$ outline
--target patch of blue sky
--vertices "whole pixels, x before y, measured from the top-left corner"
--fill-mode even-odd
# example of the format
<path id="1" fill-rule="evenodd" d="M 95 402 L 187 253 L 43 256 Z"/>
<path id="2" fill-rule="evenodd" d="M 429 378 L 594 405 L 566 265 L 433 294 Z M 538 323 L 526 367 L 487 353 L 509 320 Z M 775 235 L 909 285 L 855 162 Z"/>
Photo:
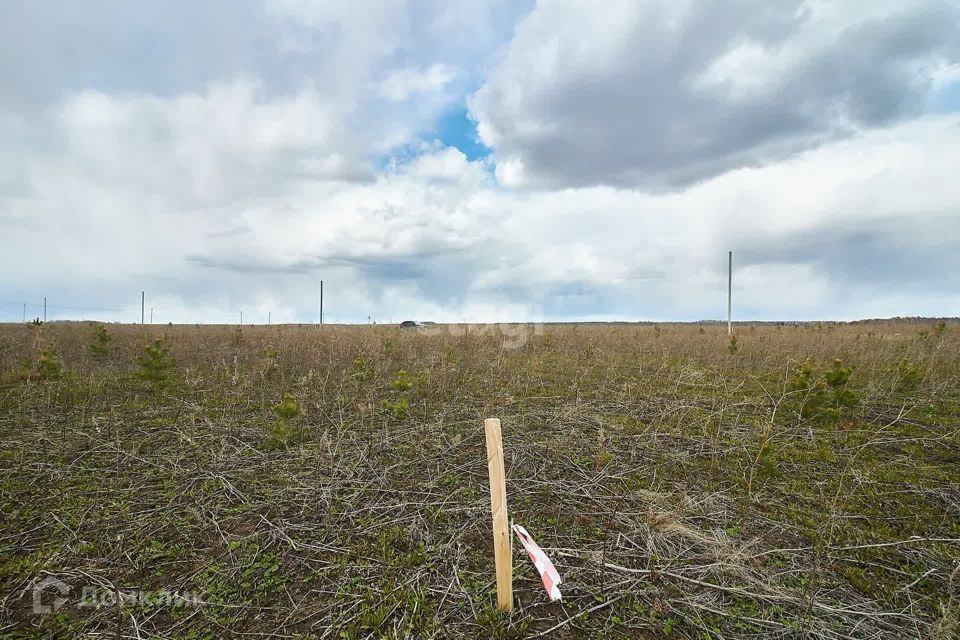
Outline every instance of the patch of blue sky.
<path id="1" fill-rule="evenodd" d="M 403 146 L 375 159 L 374 164 L 380 170 L 395 170 L 434 148 L 437 142 L 446 147 L 456 148 L 464 154 L 469 162 L 490 157 L 493 150 L 480 142 L 476 129 L 476 124 L 470 119 L 466 108 L 461 106 L 444 113 L 434 126 L 424 132 L 419 141 Z M 488 171 L 493 172 L 493 164 L 489 163 Z"/>
<path id="2" fill-rule="evenodd" d="M 933 113 L 953 113 L 960 112 L 960 78 L 951 82 L 943 85 L 933 92 L 928 99 L 927 107 L 927 111 Z"/>
<path id="3" fill-rule="evenodd" d="M 480 142 L 475 122 L 469 118 L 466 107 L 461 107 L 448 112 L 440 119 L 434 132 L 435 137 L 441 141 L 444 145 L 457 148 L 471 161 L 490 155 L 492 150 Z"/>

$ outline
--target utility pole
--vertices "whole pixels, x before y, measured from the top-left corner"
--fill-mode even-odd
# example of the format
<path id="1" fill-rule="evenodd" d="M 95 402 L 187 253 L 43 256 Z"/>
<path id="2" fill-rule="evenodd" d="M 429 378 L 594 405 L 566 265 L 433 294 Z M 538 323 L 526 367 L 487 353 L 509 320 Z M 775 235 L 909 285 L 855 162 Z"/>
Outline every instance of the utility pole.
<path id="1" fill-rule="evenodd" d="M 47 320 L 47 299 L 48 298 L 44 297 L 44 308 L 43 321 L 46 322 Z"/>
<path id="2" fill-rule="evenodd" d="M 240 323 L 241 327 L 243 323 L 243 312 L 244 311 L 240 310 Z"/>
<path id="3" fill-rule="evenodd" d="M 732 335 L 732 251 L 728 251 L 728 335 Z"/>
<path id="4" fill-rule="evenodd" d="M 323 279 L 320 282 L 320 325 L 323 326 Z"/>
<path id="5" fill-rule="evenodd" d="M 22 319 L 24 324 L 26 321 L 26 311 L 27 303 L 23 303 L 23 317 Z"/>
<path id="6" fill-rule="evenodd" d="M 141 293 L 141 325 L 145 324 L 145 293 L 143 290 Z"/>
<path id="7" fill-rule="evenodd" d="M 151 326 L 153 323 L 153 309 L 151 306 L 150 312 Z"/>
<path id="8" fill-rule="evenodd" d="M 272 312 L 268 311 L 268 326 L 271 325 L 271 318 Z"/>

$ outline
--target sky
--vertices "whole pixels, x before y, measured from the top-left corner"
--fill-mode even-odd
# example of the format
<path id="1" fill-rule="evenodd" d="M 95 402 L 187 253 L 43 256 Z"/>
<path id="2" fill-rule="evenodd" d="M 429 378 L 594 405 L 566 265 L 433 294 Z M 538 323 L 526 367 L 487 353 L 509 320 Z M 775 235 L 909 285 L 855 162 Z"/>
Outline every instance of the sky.
<path id="1" fill-rule="evenodd" d="M 322 279 L 326 322 L 507 322 L 723 319 L 726 314 L 727 251 L 734 251 L 734 319 L 793 320 L 960 315 L 960 1 L 624 0 L 605 2 L 478 0 L 245 0 L 0 2 L 0 322 L 42 316 L 46 297 L 48 319 L 140 320 L 141 290 L 156 323 L 225 322 L 317 322 Z"/>

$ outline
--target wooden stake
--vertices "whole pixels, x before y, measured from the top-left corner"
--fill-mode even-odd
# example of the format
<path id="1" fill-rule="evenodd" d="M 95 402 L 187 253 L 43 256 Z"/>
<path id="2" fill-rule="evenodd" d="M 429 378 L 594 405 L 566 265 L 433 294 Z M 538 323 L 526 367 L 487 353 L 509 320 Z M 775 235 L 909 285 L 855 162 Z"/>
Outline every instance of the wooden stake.
<path id="1" fill-rule="evenodd" d="M 490 418 L 484 421 L 489 472 L 495 560 L 498 608 L 502 611 L 512 611 L 513 606 L 512 589 L 512 561 L 505 484 L 505 472 L 500 419 Z"/>

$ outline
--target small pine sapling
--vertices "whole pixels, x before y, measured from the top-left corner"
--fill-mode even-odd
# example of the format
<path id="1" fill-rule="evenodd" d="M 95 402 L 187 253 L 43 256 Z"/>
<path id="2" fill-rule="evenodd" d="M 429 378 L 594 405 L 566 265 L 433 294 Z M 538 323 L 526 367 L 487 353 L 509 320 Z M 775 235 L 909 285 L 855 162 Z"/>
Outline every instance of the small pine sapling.
<path id="1" fill-rule="evenodd" d="M 168 380 L 170 370 L 175 366 L 175 361 L 161 337 L 157 337 L 144 351 L 138 359 L 140 369 L 135 372 L 136 377 L 158 385 Z"/>
<path id="2" fill-rule="evenodd" d="M 96 358 L 101 359 L 108 357 L 112 351 L 113 347 L 113 336 L 110 334 L 105 325 L 99 324 L 94 327 L 93 339 L 89 347 L 90 351 Z"/>

